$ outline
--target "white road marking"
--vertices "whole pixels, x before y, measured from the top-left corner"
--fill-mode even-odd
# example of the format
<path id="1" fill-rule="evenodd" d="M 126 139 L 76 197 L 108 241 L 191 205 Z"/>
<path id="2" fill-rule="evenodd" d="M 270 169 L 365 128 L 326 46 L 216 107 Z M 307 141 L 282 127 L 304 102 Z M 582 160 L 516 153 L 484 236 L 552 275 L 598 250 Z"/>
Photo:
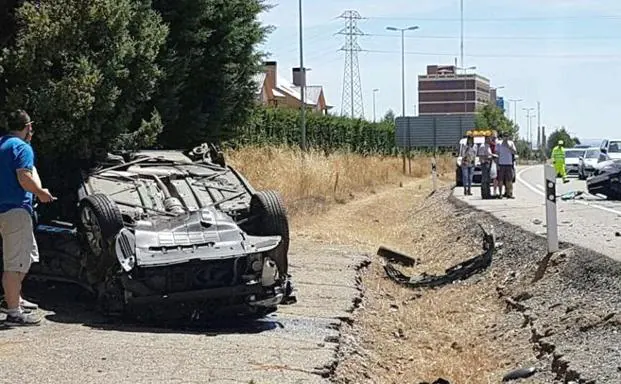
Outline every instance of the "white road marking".
<path id="1" fill-rule="evenodd" d="M 533 166 L 526 168 L 517 173 L 516 178 L 519 182 L 532 191 L 540 196 L 545 197 L 545 194 L 542 186 L 538 185 L 536 187 L 541 187 L 542 191 L 538 189 L 523 179 L 522 174 L 529 170 L 533 169 L 537 166 Z M 619 215 L 621 215 L 621 211 L 613 209 L 596 204 L 586 202 L 578 200 L 574 200 L 575 203 L 585 206 L 594 208 Z"/>

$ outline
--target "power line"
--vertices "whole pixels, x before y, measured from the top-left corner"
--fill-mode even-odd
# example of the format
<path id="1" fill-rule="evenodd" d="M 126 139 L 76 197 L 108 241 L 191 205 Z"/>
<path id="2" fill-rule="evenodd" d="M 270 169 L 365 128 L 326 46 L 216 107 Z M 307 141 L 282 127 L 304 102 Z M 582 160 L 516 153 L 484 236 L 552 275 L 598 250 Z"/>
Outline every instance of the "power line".
<path id="1" fill-rule="evenodd" d="M 484 18 L 464 18 L 463 21 L 474 22 L 496 22 L 519 21 L 529 22 L 532 21 L 549 21 L 574 20 L 578 21 L 585 20 L 621 20 L 621 15 L 595 15 L 587 16 L 583 15 L 581 16 L 544 16 L 506 17 Z M 369 19 L 388 20 L 397 20 L 426 21 L 449 22 L 461 22 L 462 18 L 432 18 L 410 17 L 368 17 Z"/>
<path id="2" fill-rule="evenodd" d="M 621 36 L 488 36 L 466 36 L 465 39 L 472 40 L 535 40 L 539 41 L 552 40 L 621 40 Z M 459 38 L 459 36 L 453 35 L 418 35 L 414 36 L 405 36 L 409 39 L 449 39 L 453 40 Z M 391 34 L 381 34 L 365 33 L 364 36 L 377 37 L 386 37 L 395 38 L 395 36 Z"/>
<path id="3" fill-rule="evenodd" d="M 340 50 L 345 52 L 344 74 L 343 83 L 341 113 L 344 117 L 346 109 L 350 109 L 350 117 L 358 116 L 363 119 L 364 113 L 362 95 L 362 90 L 359 67 L 358 52 L 363 51 L 358 43 L 358 37 L 365 34 L 358 28 L 357 23 L 362 18 L 358 12 L 353 10 L 347 10 L 339 17 L 346 20 L 346 26 L 337 33 L 345 36 L 345 43 Z"/>
<path id="4" fill-rule="evenodd" d="M 617 58 L 621 59 L 621 55 L 593 54 L 548 54 L 544 55 L 540 54 L 533 54 L 525 53 L 523 54 L 468 54 L 467 57 L 488 58 L 563 58 L 567 59 L 576 58 L 591 58 L 606 59 Z M 444 56 L 455 57 L 456 53 L 442 52 L 404 52 L 408 55 L 429 56 Z M 399 51 L 379 50 L 362 50 L 362 52 L 385 54 L 395 54 L 400 53 Z"/>

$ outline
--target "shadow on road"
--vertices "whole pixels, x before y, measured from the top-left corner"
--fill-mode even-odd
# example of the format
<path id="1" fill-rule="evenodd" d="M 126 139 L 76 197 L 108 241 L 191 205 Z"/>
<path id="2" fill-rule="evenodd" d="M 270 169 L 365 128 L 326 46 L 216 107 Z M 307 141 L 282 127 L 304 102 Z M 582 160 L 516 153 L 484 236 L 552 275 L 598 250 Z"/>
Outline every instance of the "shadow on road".
<path id="1" fill-rule="evenodd" d="M 284 327 L 280 322 L 269 316 L 259 319 L 227 318 L 188 322 L 171 321 L 167 322 L 163 321 L 144 323 L 129 319 L 105 316 L 97 311 L 95 297 L 91 293 L 78 286 L 67 283 L 28 281 L 24 285 L 24 295 L 29 299 L 39 304 L 40 310 L 44 315 L 46 320 L 57 323 L 78 324 L 100 330 L 127 332 L 164 333 L 176 333 L 197 334 L 209 336 L 215 336 L 227 334 L 255 334 Z M 3 324 L 0 317 L 0 330 L 12 329 Z"/>

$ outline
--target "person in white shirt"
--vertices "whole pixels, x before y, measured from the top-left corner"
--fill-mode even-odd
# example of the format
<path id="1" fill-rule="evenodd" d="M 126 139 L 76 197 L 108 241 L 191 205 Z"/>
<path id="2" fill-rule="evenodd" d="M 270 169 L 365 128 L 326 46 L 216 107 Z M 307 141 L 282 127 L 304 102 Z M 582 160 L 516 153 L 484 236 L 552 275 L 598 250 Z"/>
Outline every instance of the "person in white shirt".
<path id="1" fill-rule="evenodd" d="M 514 170 L 513 167 L 514 157 L 517 151 L 515 144 L 510 138 L 503 134 L 499 134 L 500 142 L 496 147 L 498 158 L 498 174 L 499 192 L 501 196 L 503 196 L 502 191 L 503 185 L 505 188 L 505 197 L 512 199 L 514 198 L 513 189 L 513 174 Z"/>

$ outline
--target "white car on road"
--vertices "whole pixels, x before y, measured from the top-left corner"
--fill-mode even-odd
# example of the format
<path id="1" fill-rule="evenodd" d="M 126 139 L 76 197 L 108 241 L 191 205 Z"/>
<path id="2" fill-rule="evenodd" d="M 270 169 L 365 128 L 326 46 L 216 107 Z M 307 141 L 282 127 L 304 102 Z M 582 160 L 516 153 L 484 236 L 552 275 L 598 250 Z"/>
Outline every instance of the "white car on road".
<path id="1" fill-rule="evenodd" d="M 609 160 L 621 159 L 621 139 L 604 139 L 600 146 L 600 151 L 607 155 Z"/>
<path id="2" fill-rule="evenodd" d="M 578 178 L 581 180 L 585 180 L 594 173 L 597 168 L 599 162 L 602 161 L 601 156 L 602 153 L 600 147 L 592 147 L 584 149 L 584 153 L 580 156 L 579 160 L 578 173 Z"/>
<path id="3" fill-rule="evenodd" d="M 567 175 L 579 175 L 579 171 L 580 157 L 584 155 L 585 149 L 583 148 L 567 148 L 564 150 L 565 158 L 565 166 Z"/>

